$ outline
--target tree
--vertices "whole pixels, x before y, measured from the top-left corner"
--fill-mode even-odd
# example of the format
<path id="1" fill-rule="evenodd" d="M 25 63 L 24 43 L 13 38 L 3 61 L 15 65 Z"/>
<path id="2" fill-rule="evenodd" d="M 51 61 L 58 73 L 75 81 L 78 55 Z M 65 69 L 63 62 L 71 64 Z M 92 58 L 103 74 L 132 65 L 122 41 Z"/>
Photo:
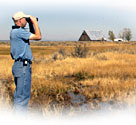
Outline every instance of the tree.
<path id="1" fill-rule="evenodd" d="M 108 32 L 109 38 L 110 40 L 114 41 L 115 37 L 114 33 L 112 32 L 114 31 L 110 31 Z"/>
<path id="2" fill-rule="evenodd" d="M 118 37 L 123 39 L 124 40 L 125 40 L 125 36 L 124 32 L 120 32 L 122 33 L 119 33 Z"/>
<path id="3" fill-rule="evenodd" d="M 130 29 L 128 28 L 124 28 L 123 32 L 125 40 L 130 41 L 132 37 L 132 33 Z"/>

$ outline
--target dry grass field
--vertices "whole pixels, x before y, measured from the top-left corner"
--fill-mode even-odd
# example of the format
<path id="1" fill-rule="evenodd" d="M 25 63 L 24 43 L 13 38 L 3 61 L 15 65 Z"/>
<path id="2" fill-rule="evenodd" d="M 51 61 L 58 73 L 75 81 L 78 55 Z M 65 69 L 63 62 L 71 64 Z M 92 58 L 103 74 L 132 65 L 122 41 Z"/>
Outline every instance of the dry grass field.
<path id="1" fill-rule="evenodd" d="M 29 103 L 29 110 L 31 113 L 31 110 L 41 112 L 45 116 L 54 114 L 55 115 L 61 115 L 65 114 L 71 116 L 78 114 L 86 113 L 90 113 L 93 111 L 97 111 L 103 109 L 111 111 L 117 108 L 122 108 L 130 106 L 136 103 L 135 101 L 136 87 L 136 42 L 123 42 L 119 43 L 107 42 L 32 42 L 31 46 L 34 58 L 32 66 L 32 80 L 31 99 Z M 1 68 L 0 77 L 0 103 L 6 105 L 12 110 L 13 96 L 15 87 L 11 70 L 13 62 L 10 56 L 10 49 L 9 44 L 0 44 L 0 70 Z"/>

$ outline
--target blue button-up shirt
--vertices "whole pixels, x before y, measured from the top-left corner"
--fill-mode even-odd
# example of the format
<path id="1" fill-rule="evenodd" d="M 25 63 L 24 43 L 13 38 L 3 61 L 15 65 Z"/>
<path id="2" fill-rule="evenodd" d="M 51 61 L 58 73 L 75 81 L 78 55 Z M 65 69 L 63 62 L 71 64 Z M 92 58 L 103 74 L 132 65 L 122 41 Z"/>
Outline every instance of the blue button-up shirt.
<path id="1" fill-rule="evenodd" d="M 32 61 L 33 60 L 32 53 L 29 42 L 29 38 L 31 34 L 31 33 L 27 31 L 25 30 L 27 29 L 23 28 L 19 27 L 21 28 L 12 29 L 10 33 L 10 50 L 12 59 L 16 59 L 15 60 L 20 58 L 23 59 L 27 59 Z"/>

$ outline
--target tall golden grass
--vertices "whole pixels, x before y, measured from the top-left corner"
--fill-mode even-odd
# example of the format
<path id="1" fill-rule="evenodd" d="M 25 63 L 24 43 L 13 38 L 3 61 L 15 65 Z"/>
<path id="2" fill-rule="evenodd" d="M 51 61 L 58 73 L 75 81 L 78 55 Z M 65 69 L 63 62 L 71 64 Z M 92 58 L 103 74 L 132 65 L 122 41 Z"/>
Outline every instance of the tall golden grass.
<path id="1" fill-rule="evenodd" d="M 130 99 L 135 97 L 136 91 L 136 46 L 135 42 L 122 43 L 102 42 L 80 42 L 82 43 L 74 42 L 51 42 L 36 43 L 38 42 L 30 44 L 33 52 L 34 60 L 32 66 L 32 80 L 31 99 L 29 105 L 29 110 L 34 109 L 40 111 L 45 115 L 54 114 L 56 115 L 65 113 L 71 115 L 78 113 L 80 111 L 74 110 L 81 107 L 87 104 L 87 111 L 94 110 L 98 110 L 102 108 L 101 103 L 106 104 L 110 104 L 110 109 L 116 107 L 114 106 L 120 107 L 125 104 L 127 106 L 135 103 L 135 100 Z M 11 70 L 13 62 L 8 51 L 10 50 L 9 45 L 0 45 L 0 70 L 1 68 L 0 77 L 1 82 L 0 95 L 0 102 L 7 103 L 12 109 L 13 95 L 15 87 Z M 70 53 L 74 52 L 74 48 L 76 44 L 86 45 L 89 50 L 88 54 L 86 58 L 81 58 L 73 57 Z M 66 51 L 62 54 L 57 52 L 61 49 Z M 57 54 L 58 58 L 54 59 L 54 54 Z M 73 93 L 73 96 L 69 95 Z"/>

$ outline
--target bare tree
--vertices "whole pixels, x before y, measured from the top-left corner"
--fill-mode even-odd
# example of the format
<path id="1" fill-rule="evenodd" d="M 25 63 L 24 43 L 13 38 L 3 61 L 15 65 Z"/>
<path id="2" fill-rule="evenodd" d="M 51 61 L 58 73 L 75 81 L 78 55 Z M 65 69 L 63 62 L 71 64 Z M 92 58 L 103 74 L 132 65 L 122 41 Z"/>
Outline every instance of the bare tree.
<path id="1" fill-rule="evenodd" d="M 125 40 L 125 36 L 124 32 L 122 32 L 118 34 L 118 37 L 123 39 L 124 40 Z"/>
<path id="2" fill-rule="evenodd" d="M 114 31 L 110 31 L 108 32 L 109 38 L 110 40 L 114 41 L 115 37 L 114 33 L 112 32 Z"/>
<path id="3" fill-rule="evenodd" d="M 124 28 L 123 32 L 125 40 L 130 41 L 132 37 L 132 33 L 130 29 L 128 28 Z"/>

